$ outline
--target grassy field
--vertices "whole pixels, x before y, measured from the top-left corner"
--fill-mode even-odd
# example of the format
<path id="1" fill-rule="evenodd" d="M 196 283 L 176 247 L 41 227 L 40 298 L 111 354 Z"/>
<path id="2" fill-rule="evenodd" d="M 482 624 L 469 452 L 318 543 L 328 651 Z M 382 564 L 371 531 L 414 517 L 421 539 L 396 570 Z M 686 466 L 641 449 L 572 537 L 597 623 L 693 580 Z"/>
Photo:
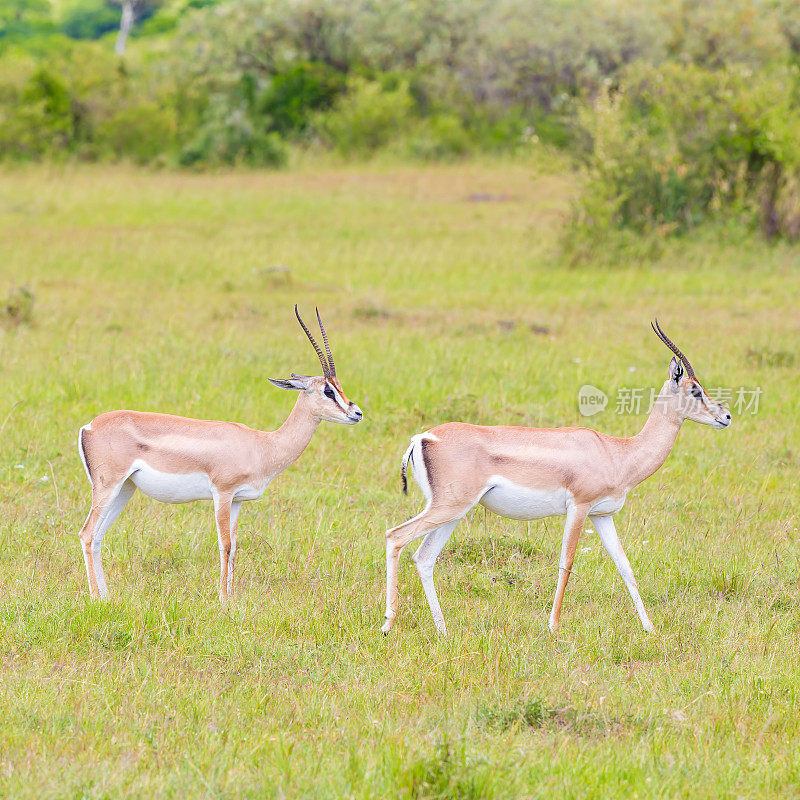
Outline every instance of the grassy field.
<path id="1" fill-rule="evenodd" d="M 277 174 L 188 175 L 93 168 L 37 169 L 0 174 L 0 294 L 27 283 L 35 295 L 33 324 L 0 329 L 0 536 L 2 540 L 0 796 L 17 798 L 192 797 L 436 798 L 567 797 L 796 797 L 800 792 L 800 625 L 798 252 L 785 245 L 768 246 L 745 233 L 709 234 L 671 244 L 656 263 L 562 269 L 555 245 L 575 188 L 572 179 L 530 164 L 490 163 L 432 168 L 311 168 Z M 556 639 L 546 632 L 561 536 L 561 519 L 525 524 L 475 511 L 456 531 L 435 573 L 451 636 L 438 638 L 408 553 L 401 562 L 401 613 L 393 634 L 383 637 L 384 530 L 423 507 L 416 485 L 400 494 L 399 462 L 410 435 L 445 420 L 534 425 L 580 424 L 577 389 L 589 382 L 610 395 L 609 408 L 587 424 L 619 435 L 637 432 L 645 415 L 614 413 L 619 389 L 661 386 L 670 356 L 648 328 L 654 314 L 689 356 L 706 387 L 761 387 L 758 413 L 736 412 L 732 429 L 720 432 L 687 423 L 666 466 L 631 495 L 617 525 L 658 633 L 644 634 L 624 586 L 592 530 L 584 535 Z M 89 488 L 75 446 L 77 428 L 105 409 L 130 408 L 236 420 L 268 430 L 280 425 L 295 398 L 265 380 L 318 369 L 314 354 L 292 316 L 295 301 L 310 317 L 318 303 L 327 322 L 342 385 L 366 416 L 353 428 L 323 424 L 301 459 L 242 512 L 235 601 L 223 612 L 217 601 L 218 551 L 209 505 L 164 506 L 137 495 L 107 536 L 104 549 L 111 602 L 90 602 L 77 534 L 89 508 Z"/>

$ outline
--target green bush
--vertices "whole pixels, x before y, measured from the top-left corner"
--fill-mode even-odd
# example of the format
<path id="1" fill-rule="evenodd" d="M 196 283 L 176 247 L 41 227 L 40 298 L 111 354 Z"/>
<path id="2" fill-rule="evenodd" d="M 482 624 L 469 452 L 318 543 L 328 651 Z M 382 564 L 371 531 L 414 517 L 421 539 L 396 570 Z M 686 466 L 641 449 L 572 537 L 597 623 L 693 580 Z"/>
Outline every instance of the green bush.
<path id="1" fill-rule="evenodd" d="M 61 28 L 66 35 L 74 39 L 96 39 L 108 32 L 119 28 L 121 12 L 119 6 L 113 5 L 105 0 L 83 0 L 67 7 L 62 14 Z"/>
<path id="2" fill-rule="evenodd" d="M 286 151 L 281 138 L 250 117 L 245 106 L 231 110 L 224 96 L 213 97 L 207 109 L 202 122 L 194 137 L 182 149 L 179 156 L 179 164 L 186 166 L 196 166 L 203 163 L 214 165 L 228 165 L 243 164 L 253 166 L 280 166 L 286 162 Z"/>
<path id="3" fill-rule="evenodd" d="M 415 125 L 402 143 L 402 150 L 411 158 L 423 160 L 441 160 L 464 156 L 473 149 L 473 143 L 461 120 L 453 114 L 439 114 L 422 120 Z"/>
<path id="4" fill-rule="evenodd" d="M 581 117 L 591 139 L 586 187 L 567 235 L 570 239 L 591 241 L 614 230 L 628 230 L 636 234 L 652 232 L 662 235 L 686 231 L 707 219 L 739 214 L 760 224 L 767 235 L 797 236 L 796 188 L 800 164 L 796 143 L 800 138 L 800 87 L 797 68 L 780 67 L 756 72 L 745 66 L 717 69 L 671 63 L 658 68 L 639 65 L 626 76 L 619 91 L 607 90 Z"/>
<path id="5" fill-rule="evenodd" d="M 17 50 L 8 51 L 0 60 L 0 71 L 5 76 L 0 85 L 0 155 L 5 158 L 19 160 L 46 158 L 78 157 L 82 159 L 128 158 L 145 163 L 174 148 L 177 136 L 177 112 L 173 98 L 153 91 L 151 98 L 106 47 L 92 43 L 76 43 L 60 38 L 58 50 L 38 59 Z"/>
<path id="6" fill-rule="evenodd" d="M 411 126 L 414 115 L 414 102 L 409 92 L 408 81 L 400 81 L 396 87 L 387 89 L 382 84 L 359 77 L 353 77 L 348 82 L 347 92 L 338 98 L 330 111 L 317 113 L 313 124 L 318 134 L 343 154 L 371 153 L 387 144 L 394 138 L 408 131 Z"/>
<path id="7" fill-rule="evenodd" d="M 331 108 L 336 98 L 345 89 L 346 79 L 344 74 L 323 63 L 302 62 L 272 77 L 255 102 L 255 112 L 267 118 L 270 129 L 284 136 L 304 131 L 308 125 L 313 112 Z"/>
<path id="8" fill-rule="evenodd" d="M 131 105 L 124 105 L 115 113 L 97 124 L 95 132 L 98 147 L 102 147 L 105 153 L 117 159 L 130 159 L 140 164 L 149 163 L 172 148 L 175 140 L 175 115 L 172 109 L 159 107 L 155 102 L 146 101 Z"/>
<path id="9" fill-rule="evenodd" d="M 55 28 L 52 18 L 51 4 L 46 0 L 0 0 L 0 45 L 10 41 L 19 42 L 29 38 L 42 36 L 51 33 Z"/>
<path id="10" fill-rule="evenodd" d="M 72 138 L 73 126 L 72 102 L 65 83 L 55 71 L 37 63 L 33 58 L 14 53 L 4 58 L 0 64 L 5 78 L 0 84 L 0 152 L 8 159 L 27 159 L 62 153 L 68 149 Z"/>
<path id="11" fill-rule="evenodd" d="M 134 36 L 124 59 L 110 53 L 120 12 L 115 0 L 67 0 L 54 6 L 45 0 L 0 0 L 0 158 L 131 158 L 142 163 L 168 155 L 185 164 L 282 164 L 287 140 L 310 147 L 321 142 L 352 158 L 386 148 L 415 159 L 455 159 L 473 151 L 510 152 L 536 142 L 575 153 L 590 151 L 588 189 L 575 223 L 585 229 L 682 231 L 725 209 L 762 215 L 765 231 L 792 236 L 796 173 L 786 143 L 794 134 L 796 80 L 786 69 L 800 54 L 800 21 L 795 0 L 640 0 L 496 0 L 383 0 L 169 0 L 137 0 Z M 78 42 L 55 33 L 56 23 L 71 37 L 103 39 Z M 613 156 L 606 166 L 596 155 L 603 150 Z"/>

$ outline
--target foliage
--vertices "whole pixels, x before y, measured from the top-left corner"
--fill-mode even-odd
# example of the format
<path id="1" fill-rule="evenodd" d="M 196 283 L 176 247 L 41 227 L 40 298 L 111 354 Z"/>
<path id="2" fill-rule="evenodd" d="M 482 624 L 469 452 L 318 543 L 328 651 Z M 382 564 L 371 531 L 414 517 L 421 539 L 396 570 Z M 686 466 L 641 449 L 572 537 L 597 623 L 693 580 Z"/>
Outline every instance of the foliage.
<path id="1" fill-rule="evenodd" d="M 48 0 L 0 0 L 0 45 L 9 41 L 18 41 L 52 32 L 55 28 L 51 15 L 51 6 Z"/>
<path id="2" fill-rule="evenodd" d="M 0 86 L 0 151 L 8 158 L 21 158 L 54 155 L 63 150 L 71 135 L 73 123 L 71 100 L 64 82 L 54 71 L 36 63 L 32 58 L 15 53 L 3 59 L 5 79 Z"/>
<path id="3" fill-rule="evenodd" d="M 759 222 L 767 236 L 781 234 L 796 238 L 800 229 L 800 160 L 796 146 L 800 132 L 800 81 L 797 67 L 780 67 L 756 72 L 742 65 L 719 69 L 670 63 L 658 68 L 636 65 L 624 76 L 619 90 L 607 89 L 581 117 L 592 138 L 586 187 L 570 235 L 606 236 L 611 229 L 628 229 L 637 234 L 683 232 L 709 218 L 739 213 Z"/>
<path id="4" fill-rule="evenodd" d="M 414 103 L 409 91 L 408 82 L 400 82 L 394 87 L 386 88 L 379 83 L 355 76 L 348 82 L 348 91 L 339 97 L 330 111 L 318 113 L 313 124 L 318 134 L 326 138 L 343 154 L 350 155 L 360 152 L 370 153 L 384 146 L 398 134 L 408 130 L 413 118 Z"/>
<path id="5" fill-rule="evenodd" d="M 44 58 L 36 59 L 18 50 L 8 51 L 0 62 L 7 78 L 0 86 L 0 150 L 6 158 L 15 159 L 80 157 L 85 158 L 129 158 L 141 162 L 150 161 L 169 148 L 175 135 L 176 123 L 174 110 L 167 104 L 140 94 L 132 84 L 131 78 L 111 53 L 97 45 L 62 43 L 61 47 Z"/>
<path id="6" fill-rule="evenodd" d="M 303 132 L 307 127 L 313 112 L 329 108 L 345 89 L 346 85 L 344 74 L 321 62 L 301 62 L 271 77 L 266 86 L 255 101 L 255 111 L 268 119 L 270 129 L 284 136 Z"/>
<path id="7" fill-rule="evenodd" d="M 222 96 L 214 96 L 206 109 L 201 123 L 194 136 L 183 148 L 179 158 L 182 165 L 189 166 L 205 163 L 216 165 L 246 164 L 252 166 L 277 166 L 285 162 L 285 149 L 279 136 L 268 131 L 249 115 L 246 107 L 231 108 Z"/>
<path id="8" fill-rule="evenodd" d="M 109 32 L 118 29 L 120 24 L 120 7 L 105 0 L 81 0 L 68 5 L 62 14 L 61 28 L 66 35 L 74 39 L 96 39 Z"/>
<path id="9" fill-rule="evenodd" d="M 800 62 L 800 12 L 795 0 L 642 0 L 496 0 L 341 1 L 329 0 L 137 0 L 133 50 L 120 61 L 109 56 L 119 10 L 112 0 L 70 0 L 56 11 L 41 0 L 0 0 L 0 69 L 9 76 L 0 87 L 2 159 L 130 159 L 143 163 L 278 166 L 293 148 L 331 148 L 349 158 L 368 157 L 380 151 L 422 161 L 456 159 L 478 152 L 524 152 L 541 144 L 586 159 L 588 187 L 574 225 L 574 244 L 594 231 L 623 230 L 622 238 L 682 231 L 724 211 L 762 217 L 766 234 L 796 236 L 795 186 L 798 179 L 786 144 L 796 134 L 796 67 Z M 57 30 L 99 41 L 67 42 Z"/>
<path id="10" fill-rule="evenodd" d="M 116 160 L 127 158 L 139 164 L 151 163 L 161 156 L 170 148 L 175 136 L 175 117 L 173 109 L 162 107 L 152 101 L 145 101 L 134 104 L 124 104 L 104 119 L 98 121 L 94 133 L 97 141 L 102 144 L 104 154 Z"/>
<path id="11" fill-rule="evenodd" d="M 400 141 L 406 156 L 414 159 L 436 161 L 465 155 L 475 148 L 475 143 L 459 117 L 454 114 L 441 113 L 424 118 L 411 127 L 405 138 Z"/>

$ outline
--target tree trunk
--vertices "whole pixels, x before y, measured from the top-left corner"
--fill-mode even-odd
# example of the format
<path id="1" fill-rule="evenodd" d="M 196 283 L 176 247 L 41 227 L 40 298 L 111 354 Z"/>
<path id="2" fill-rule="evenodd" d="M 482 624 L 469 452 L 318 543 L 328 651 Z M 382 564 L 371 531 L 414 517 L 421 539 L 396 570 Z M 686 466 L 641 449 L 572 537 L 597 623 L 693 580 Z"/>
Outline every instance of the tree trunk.
<path id="1" fill-rule="evenodd" d="M 134 13 L 132 0 L 125 0 L 122 4 L 122 12 L 119 31 L 115 46 L 115 53 L 118 55 L 124 55 L 126 46 L 127 38 L 134 21 Z"/>

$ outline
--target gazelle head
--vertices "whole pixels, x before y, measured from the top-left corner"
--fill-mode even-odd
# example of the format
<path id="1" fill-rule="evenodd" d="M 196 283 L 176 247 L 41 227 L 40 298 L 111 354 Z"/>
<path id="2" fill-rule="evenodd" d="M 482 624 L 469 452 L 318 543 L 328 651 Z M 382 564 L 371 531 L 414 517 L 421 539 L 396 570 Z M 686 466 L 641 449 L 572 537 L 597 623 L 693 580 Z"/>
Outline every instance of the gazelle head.
<path id="1" fill-rule="evenodd" d="M 660 397 L 667 405 L 666 410 L 674 411 L 682 422 L 687 419 L 719 429 L 727 428 L 731 423 L 731 415 L 729 410 L 711 398 L 700 384 L 688 359 L 664 333 L 656 319 L 651 325 L 655 333 L 674 354 L 669 366 L 669 377 Z"/>
<path id="2" fill-rule="evenodd" d="M 313 377 L 293 374 L 287 379 L 268 379 L 272 384 L 280 388 L 300 391 L 304 392 L 312 414 L 322 420 L 338 423 L 352 425 L 361 421 L 363 414 L 359 407 L 347 398 L 336 375 L 336 371 L 327 336 L 318 310 L 315 308 L 325 348 L 326 356 L 299 315 L 297 304 L 295 306 L 295 313 L 300 324 L 314 348 L 322 365 L 323 375 Z"/>

